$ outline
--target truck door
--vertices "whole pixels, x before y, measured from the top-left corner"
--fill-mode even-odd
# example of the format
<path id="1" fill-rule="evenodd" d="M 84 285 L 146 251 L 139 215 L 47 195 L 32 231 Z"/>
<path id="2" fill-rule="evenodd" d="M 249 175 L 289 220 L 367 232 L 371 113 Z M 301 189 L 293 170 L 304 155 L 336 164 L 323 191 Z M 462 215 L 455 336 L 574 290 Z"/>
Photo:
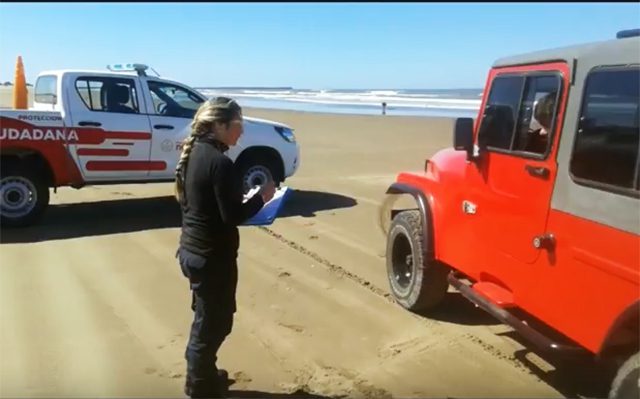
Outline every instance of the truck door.
<path id="1" fill-rule="evenodd" d="M 200 95 L 184 87 L 165 82 L 142 78 L 142 83 L 145 87 L 146 103 L 152 129 L 151 160 L 166 162 L 167 168 L 163 170 L 150 170 L 150 176 L 156 178 L 165 178 L 170 179 L 174 178 L 175 168 L 180 155 L 182 141 L 190 134 L 190 124 L 197 110 L 204 100 Z"/>
<path id="2" fill-rule="evenodd" d="M 79 141 L 75 148 L 75 156 L 86 181 L 112 181 L 143 180 L 147 178 L 150 170 L 166 170 L 166 164 L 150 162 L 149 155 L 151 144 L 151 134 L 149 118 L 144 109 L 139 80 L 137 77 L 95 76 L 77 76 L 67 86 L 72 125 L 79 133 Z"/>
<path id="3" fill-rule="evenodd" d="M 476 207 L 463 207 L 463 213 L 473 208 L 473 215 L 468 216 L 485 259 L 481 261 L 494 276 L 498 275 L 508 281 L 511 274 L 521 272 L 518 266 L 534 263 L 541 252 L 533 244 L 535 238 L 544 236 L 557 167 L 554 146 L 560 130 L 567 85 L 568 70 L 564 62 L 530 67 L 519 67 L 492 71 L 489 78 L 490 90 L 479 122 L 477 139 L 481 154 L 476 168 L 480 177 L 470 189 L 467 200 Z"/>

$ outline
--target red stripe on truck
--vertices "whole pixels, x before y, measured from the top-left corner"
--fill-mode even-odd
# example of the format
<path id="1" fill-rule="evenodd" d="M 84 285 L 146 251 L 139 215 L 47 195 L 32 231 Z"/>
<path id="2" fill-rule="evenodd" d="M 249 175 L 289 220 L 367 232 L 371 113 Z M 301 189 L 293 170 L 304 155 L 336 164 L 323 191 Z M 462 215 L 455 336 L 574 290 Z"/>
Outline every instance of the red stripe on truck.
<path id="1" fill-rule="evenodd" d="M 107 140 L 139 140 L 146 141 L 151 140 L 152 136 L 150 132 L 112 131 L 108 131 L 98 128 L 72 127 L 58 126 L 37 126 L 21 120 L 5 117 L 0 117 L 0 141 L 27 143 L 42 142 L 50 143 L 55 142 L 74 144 L 82 144 L 95 145 L 104 143 Z"/>
<path id="2" fill-rule="evenodd" d="M 77 141 L 69 140 L 72 142 L 78 144 L 95 145 L 104 143 L 107 140 L 137 140 L 146 141 L 151 140 L 151 133 L 145 132 L 135 132 L 113 131 L 105 131 L 101 129 L 93 129 L 81 128 L 79 129 L 70 129 L 76 131 L 77 135 Z"/>
<path id="3" fill-rule="evenodd" d="M 166 170 L 167 164 L 163 161 L 89 161 L 86 165 L 86 169 L 92 171 L 142 171 L 146 170 L 151 171 L 161 171 Z"/>
<path id="4" fill-rule="evenodd" d="M 129 156 L 129 150 L 125 149 L 111 149 L 89 148 L 81 148 L 77 150 L 77 155 L 82 156 Z"/>

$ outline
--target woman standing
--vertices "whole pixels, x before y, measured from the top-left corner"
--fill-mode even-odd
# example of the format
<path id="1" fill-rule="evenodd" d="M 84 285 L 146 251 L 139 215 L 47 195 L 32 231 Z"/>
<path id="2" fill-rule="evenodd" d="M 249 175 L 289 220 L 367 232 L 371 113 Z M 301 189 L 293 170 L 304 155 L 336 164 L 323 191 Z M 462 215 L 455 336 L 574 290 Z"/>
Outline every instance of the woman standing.
<path id="1" fill-rule="evenodd" d="M 222 397 L 227 388 L 226 373 L 216 367 L 217 353 L 225 338 L 231 331 L 236 308 L 235 297 L 237 282 L 237 258 L 239 246 L 239 234 L 237 226 L 254 215 L 273 197 L 275 191 L 274 182 L 269 182 L 260 189 L 259 193 L 244 203 L 241 180 L 231 160 L 224 154 L 230 146 L 235 145 L 243 132 L 242 108 L 232 99 L 220 97 L 203 103 L 196 113 L 191 126 L 191 134 L 185 141 L 180 159 L 176 168 L 176 197 L 181 206 L 182 214 L 182 230 L 177 255 L 183 274 L 189 279 L 194 317 L 186 350 L 187 370 L 185 393 L 191 398 L 210 397 Z"/>

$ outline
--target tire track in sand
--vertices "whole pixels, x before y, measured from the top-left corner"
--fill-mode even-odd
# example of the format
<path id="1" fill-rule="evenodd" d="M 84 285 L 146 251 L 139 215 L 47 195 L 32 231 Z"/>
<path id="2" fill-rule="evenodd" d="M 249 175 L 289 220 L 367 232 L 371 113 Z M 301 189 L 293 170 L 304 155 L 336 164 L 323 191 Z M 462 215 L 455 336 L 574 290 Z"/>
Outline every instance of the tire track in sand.
<path id="1" fill-rule="evenodd" d="M 269 228 L 264 226 L 258 226 L 262 231 L 296 251 L 309 257 L 326 268 L 331 272 L 341 277 L 347 278 L 380 297 L 395 305 L 396 303 L 391 294 L 361 277 L 332 262 L 319 254 L 306 248 L 302 245 L 289 239 Z M 513 355 L 504 352 L 475 335 L 468 333 L 457 334 L 456 339 L 462 339 L 475 346 L 495 358 L 508 362 L 515 368 L 540 382 L 544 382 L 538 375 Z M 410 316 L 419 321 L 430 326 L 433 332 L 436 332 L 451 341 L 451 337 L 445 332 L 439 331 L 438 326 L 443 325 L 440 322 L 422 317 L 411 312 L 407 312 Z"/>

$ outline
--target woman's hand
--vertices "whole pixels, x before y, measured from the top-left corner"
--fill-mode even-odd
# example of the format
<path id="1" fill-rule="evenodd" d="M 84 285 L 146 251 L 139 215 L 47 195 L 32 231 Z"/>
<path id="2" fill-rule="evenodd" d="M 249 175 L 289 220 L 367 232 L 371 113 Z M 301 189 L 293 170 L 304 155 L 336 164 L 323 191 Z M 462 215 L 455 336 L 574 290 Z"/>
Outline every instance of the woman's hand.
<path id="1" fill-rule="evenodd" d="M 273 181 L 269 180 L 263 185 L 261 187 L 258 193 L 262 196 L 264 204 L 265 203 L 266 203 L 273 198 L 273 197 L 275 193 L 275 185 Z"/>

